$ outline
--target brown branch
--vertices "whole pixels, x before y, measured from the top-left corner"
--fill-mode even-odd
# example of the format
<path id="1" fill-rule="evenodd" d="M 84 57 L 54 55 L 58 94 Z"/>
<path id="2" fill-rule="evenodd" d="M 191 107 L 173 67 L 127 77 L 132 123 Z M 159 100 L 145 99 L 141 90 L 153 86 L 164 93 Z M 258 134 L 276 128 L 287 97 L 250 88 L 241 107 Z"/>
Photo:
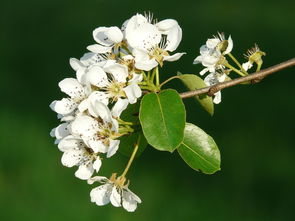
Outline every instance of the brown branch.
<path id="1" fill-rule="evenodd" d="M 295 65 L 295 58 L 292 58 L 292 59 L 262 70 L 258 72 L 251 74 L 247 76 L 237 78 L 233 80 L 227 81 L 211 86 L 195 90 L 182 93 L 180 93 L 181 98 L 187 98 L 207 93 L 210 97 L 211 96 L 215 93 L 225 88 L 231 87 L 241 83 L 246 82 L 256 83 L 260 81 L 267 76 L 284 69 Z"/>

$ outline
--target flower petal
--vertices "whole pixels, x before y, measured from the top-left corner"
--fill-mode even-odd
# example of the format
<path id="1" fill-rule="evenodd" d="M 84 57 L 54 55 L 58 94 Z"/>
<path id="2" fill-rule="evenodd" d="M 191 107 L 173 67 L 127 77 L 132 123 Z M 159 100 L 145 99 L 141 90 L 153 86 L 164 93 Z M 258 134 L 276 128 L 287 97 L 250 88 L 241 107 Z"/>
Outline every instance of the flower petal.
<path id="1" fill-rule="evenodd" d="M 61 124 L 57 127 L 53 129 L 51 135 L 53 135 L 57 138 L 55 139 L 61 139 L 69 135 L 70 133 L 68 128 L 69 124 L 67 123 L 63 123 Z"/>
<path id="2" fill-rule="evenodd" d="M 122 204 L 124 209 L 128 211 L 129 212 L 133 212 L 135 211 L 137 207 L 137 203 L 141 203 L 141 201 L 139 197 L 129 190 L 123 190 L 122 198 L 123 203 Z"/>
<path id="3" fill-rule="evenodd" d="M 95 182 L 97 182 L 104 183 L 109 182 L 108 178 L 101 176 L 95 176 L 87 180 L 87 183 L 91 185 L 92 184 Z"/>
<path id="4" fill-rule="evenodd" d="M 83 86 L 76 80 L 78 79 L 72 78 L 67 78 L 59 82 L 59 84 L 58 84 L 62 92 L 66 93 L 68 95 L 73 98 L 83 98 L 85 96 L 85 92 Z"/>
<path id="5" fill-rule="evenodd" d="M 69 63 L 70 61 L 70 66 L 76 71 L 80 69 L 85 67 L 82 62 L 81 63 L 78 59 L 74 58 L 70 58 Z"/>
<path id="6" fill-rule="evenodd" d="M 228 43 L 227 49 L 223 52 L 223 54 L 227 54 L 231 52 L 233 48 L 233 41 L 231 37 L 230 35 L 227 41 Z"/>
<path id="7" fill-rule="evenodd" d="M 114 140 L 110 139 L 110 143 L 109 148 L 107 154 L 107 158 L 109 158 L 114 155 L 117 151 L 119 147 L 120 141 L 121 140 Z"/>
<path id="8" fill-rule="evenodd" d="M 98 87 L 106 87 L 109 83 L 107 76 L 103 69 L 99 66 L 97 65 L 93 65 L 89 70 L 86 76 L 86 82 L 87 82 Z"/>
<path id="9" fill-rule="evenodd" d="M 84 146 L 85 145 L 83 141 L 81 139 L 77 139 L 77 138 L 71 135 L 69 135 L 65 137 L 59 142 L 58 147 L 60 151 L 64 152 L 69 150 L 70 149 L 76 148 L 80 148 Z"/>
<path id="10" fill-rule="evenodd" d="M 71 99 L 69 98 L 64 98 L 61 100 L 54 101 L 50 104 L 50 108 L 57 113 L 62 115 L 66 115 L 71 113 L 76 109 L 77 105 L 78 104 Z"/>
<path id="11" fill-rule="evenodd" d="M 98 206 L 102 206 L 108 204 L 110 201 L 110 197 L 112 190 L 112 185 L 110 184 L 105 184 L 100 186 L 99 186 L 91 190 L 90 194 L 91 200 L 91 202 L 95 202 Z"/>
<path id="12" fill-rule="evenodd" d="M 95 44 L 87 46 L 87 49 L 92 52 L 95 53 L 102 54 L 111 52 L 112 48 L 112 47 L 105 46 L 98 44 Z"/>
<path id="13" fill-rule="evenodd" d="M 122 82 L 122 83 L 126 82 L 126 78 L 128 77 L 128 70 L 127 66 L 116 63 L 115 64 L 109 65 L 104 68 L 104 70 L 108 73 L 112 74 L 112 75 L 117 82 Z"/>
<path id="14" fill-rule="evenodd" d="M 167 61 L 171 61 L 169 62 L 175 61 L 179 59 L 185 54 L 187 53 L 176 53 L 171 56 L 164 56 L 164 59 L 162 60 Z"/>
<path id="15" fill-rule="evenodd" d="M 129 104 L 128 99 L 122 99 L 120 97 L 113 107 L 111 112 L 112 114 L 112 116 L 117 117 L 119 117 L 123 111 L 127 108 L 128 104 Z"/>
<path id="16" fill-rule="evenodd" d="M 88 109 L 90 114 L 94 117 L 99 117 L 104 120 L 102 121 L 109 122 L 112 120 L 111 113 L 108 107 L 103 103 L 97 100 L 93 100 L 90 104 Z"/>
<path id="17" fill-rule="evenodd" d="M 88 180 L 92 175 L 94 171 L 93 164 L 90 162 L 82 164 L 81 164 L 78 169 L 75 173 L 75 176 L 80 179 L 84 180 Z"/>
<path id="18" fill-rule="evenodd" d="M 121 191 L 120 189 L 115 186 L 112 189 L 112 191 L 110 196 L 110 200 L 113 206 L 118 207 L 122 206 L 121 205 L 121 194 L 118 192 Z"/>
<path id="19" fill-rule="evenodd" d="M 83 137 L 93 137 L 94 135 L 97 131 L 98 126 L 98 122 L 94 119 L 89 116 L 82 116 L 84 115 L 76 117 L 76 119 L 72 122 L 71 127 L 72 134 L 75 135 Z"/>
<path id="20" fill-rule="evenodd" d="M 69 149 L 68 151 L 64 152 L 62 157 L 61 160 L 62 164 L 67 167 L 72 167 L 79 164 L 83 158 L 84 152 L 84 150 L 80 149 L 76 149 L 72 148 L 74 149 Z"/>
<path id="21" fill-rule="evenodd" d="M 98 158 L 94 161 L 93 166 L 93 167 L 97 173 L 100 169 L 102 164 L 101 158 L 100 160 L 100 157 L 96 157 Z"/>
<path id="22" fill-rule="evenodd" d="M 176 49 L 179 45 L 181 41 L 182 37 L 182 31 L 181 27 L 177 24 L 167 33 L 167 44 L 165 48 L 165 50 L 172 52 L 172 51 L 176 50 Z"/>

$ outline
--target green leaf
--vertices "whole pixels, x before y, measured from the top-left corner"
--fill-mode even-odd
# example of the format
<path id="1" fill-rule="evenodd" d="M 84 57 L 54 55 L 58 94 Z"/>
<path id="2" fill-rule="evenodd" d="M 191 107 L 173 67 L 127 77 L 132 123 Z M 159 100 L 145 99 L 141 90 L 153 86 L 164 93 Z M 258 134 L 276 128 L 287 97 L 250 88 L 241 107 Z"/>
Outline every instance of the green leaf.
<path id="1" fill-rule="evenodd" d="M 140 137 L 139 146 L 136 155 L 136 157 L 140 156 L 147 146 L 147 142 L 142 132 L 138 132 L 128 135 L 124 136 L 120 138 L 120 142 L 119 149 L 120 153 L 128 157 L 130 157 L 134 149 L 134 145 L 138 140 L 139 135 Z"/>
<path id="2" fill-rule="evenodd" d="M 178 76 L 179 78 L 190 91 L 195 90 L 202 88 L 207 87 L 207 86 L 203 80 L 199 77 L 193 74 L 184 74 L 178 73 Z M 194 97 L 208 113 L 212 116 L 214 113 L 214 106 L 213 102 L 212 97 L 209 96 L 205 94 L 201 94 L 203 95 L 198 95 L 194 96 Z"/>
<path id="3" fill-rule="evenodd" d="M 204 173 L 208 174 L 212 174 L 219 170 L 220 170 L 220 153 L 218 148 L 212 137 L 207 134 L 200 128 L 190 123 L 186 123 L 184 134 L 184 139 L 180 146 L 178 147 L 178 151 L 183 160 L 192 168 L 195 170 L 200 170 Z"/>
<path id="4" fill-rule="evenodd" d="M 179 95 L 176 91 L 171 89 L 161 91 L 159 94 L 153 93 L 147 94 L 143 97 L 141 102 L 139 118 L 141 123 L 144 135 L 150 145 L 159 150 L 173 152 L 182 141 L 183 140 L 185 123 L 186 114 L 184 105 Z"/>
<path id="5" fill-rule="evenodd" d="M 138 137 L 140 136 L 140 140 L 138 150 L 136 154 L 136 157 L 140 156 L 140 155 L 144 150 L 147 146 L 147 142 L 143 134 L 141 129 L 138 130 L 140 131 L 137 131 L 129 135 L 126 135 L 120 138 L 119 152 L 124 155 L 128 157 L 130 157 L 132 153 L 134 148 L 134 144 L 138 141 Z M 137 123 L 139 124 L 139 112 L 140 102 L 138 102 L 134 104 L 129 104 L 127 108 L 122 113 L 120 117 L 123 120 L 128 122 Z"/>

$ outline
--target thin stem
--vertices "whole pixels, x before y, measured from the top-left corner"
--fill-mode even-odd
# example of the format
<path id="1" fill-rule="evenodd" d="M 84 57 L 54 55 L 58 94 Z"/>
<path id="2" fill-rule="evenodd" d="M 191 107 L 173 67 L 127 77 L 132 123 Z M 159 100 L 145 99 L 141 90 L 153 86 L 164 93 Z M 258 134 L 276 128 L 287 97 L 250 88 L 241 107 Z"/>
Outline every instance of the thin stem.
<path id="1" fill-rule="evenodd" d="M 175 79 L 179 78 L 179 76 L 173 76 L 169 78 L 160 84 L 159 87 L 160 88 L 167 83 L 172 80 Z"/>
<path id="2" fill-rule="evenodd" d="M 262 65 L 262 61 L 261 63 L 257 64 L 257 67 L 256 72 L 260 71 Z"/>
<path id="3" fill-rule="evenodd" d="M 138 150 L 140 140 L 140 136 L 139 135 L 137 142 L 134 146 L 134 149 L 130 158 L 127 164 L 125 169 L 120 177 L 125 177 L 133 161 Z"/>
<path id="4" fill-rule="evenodd" d="M 244 69 L 238 60 L 230 53 L 228 53 L 228 56 L 233 60 L 243 73 L 248 74 Z"/>
<path id="5" fill-rule="evenodd" d="M 247 75 L 243 73 L 228 63 L 227 63 L 223 64 L 223 65 L 229 68 L 234 71 L 241 76 L 245 76 Z"/>
<path id="6" fill-rule="evenodd" d="M 207 87 L 192 91 L 185 92 L 180 94 L 181 98 L 187 98 L 202 94 L 208 94 L 210 95 L 215 93 L 225 88 L 231 87 L 235 85 L 237 85 L 244 82 L 252 82 L 259 81 L 267 76 L 289 67 L 291 67 L 295 65 L 295 58 L 286 61 L 268 68 L 252 74 L 242 77 L 237 78 L 233 80 L 222 82 L 224 83 L 219 83 L 215 85 Z"/>
<path id="7" fill-rule="evenodd" d="M 156 86 L 159 86 L 160 82 L 159 77 L 159 71 L 157 66 L 156 68 L 156 72 L 155 70 L 156 74 Z"/>

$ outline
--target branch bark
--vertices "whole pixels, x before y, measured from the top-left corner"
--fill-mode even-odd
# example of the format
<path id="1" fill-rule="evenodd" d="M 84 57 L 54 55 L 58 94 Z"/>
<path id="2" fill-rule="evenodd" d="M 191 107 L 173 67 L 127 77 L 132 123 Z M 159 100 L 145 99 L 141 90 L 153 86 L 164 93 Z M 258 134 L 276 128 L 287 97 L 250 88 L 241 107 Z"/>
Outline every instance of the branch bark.
<path id="1" fill-rule="evenodd" d="M 295 58 L 291 59 L 281 63 L 262 70 L 258 72 L 251 74 L 247 76 L 237 78 L 233 80 L 227 81 L 211 86 L 195 90 L 182 93 L 180 93 L 181 98 L 187 98 L 207 93 L 210 97 L 211 96 L 217 92 L 225 88 L 231 87 L 241 83 L 246 82 L 256 83 L 260 81 L 267 76 L 277 72 L 284 69 L 295 65 Z"/>

